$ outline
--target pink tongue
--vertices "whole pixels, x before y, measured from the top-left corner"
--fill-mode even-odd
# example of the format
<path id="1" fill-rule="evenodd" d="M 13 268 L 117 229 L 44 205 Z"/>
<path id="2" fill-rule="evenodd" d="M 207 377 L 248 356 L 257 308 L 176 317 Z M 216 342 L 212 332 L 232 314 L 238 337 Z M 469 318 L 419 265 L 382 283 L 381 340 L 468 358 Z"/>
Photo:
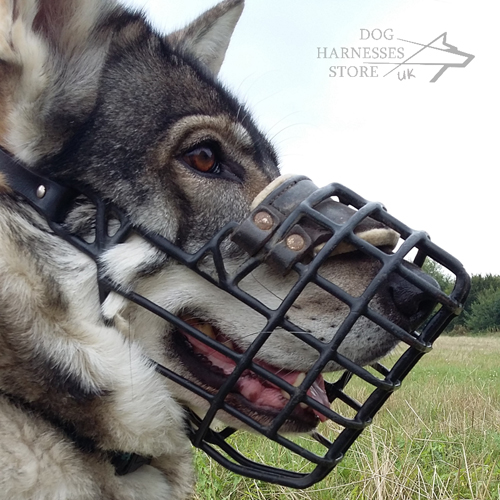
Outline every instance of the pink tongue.
<path id="1" fill-rule="evenodd" d="M 247 370 L 242 375 L 238 381 L 237 386 L 239 392 L 248 400 L 254 404 L 261 407 L 269 407 L 277 409 L 281 409 L 286 405 L 287 400 L 283 395 L 280 389 L 268 382 L 265 386 L 262 380 L 253 373 Z M 234 361 L 187 334 L 186 335 L 189 341 L 196 350 L 209 360 L 212 365 L 216 366 L 223 371 L 225 375 L 231 374 L 237 364 Z M 330 405 L 327 397 L 323 377 L 319 375 L 307 392 L 308 396 L 325 406 L 328 409 Z M 253 361 L 292 385 L 302 373 L 297 371 L 285 372 L 261 361 Z M 316 410 L 311 408 L 321 422 L 328 420 L 324 415 Z"/>
<path id="2" fill-rule="evenodd" d="M 330 408 L 330 403 L 327 396 L 325 388 L 324 380 L 321 373 L 314 382 L 307 392 L 307 395 L 313 399 L 319 402 L 327 408 Z M 314 409 L 312 409 L 321 422 L 324 422 L 328 419 L 323 414 Z"/>

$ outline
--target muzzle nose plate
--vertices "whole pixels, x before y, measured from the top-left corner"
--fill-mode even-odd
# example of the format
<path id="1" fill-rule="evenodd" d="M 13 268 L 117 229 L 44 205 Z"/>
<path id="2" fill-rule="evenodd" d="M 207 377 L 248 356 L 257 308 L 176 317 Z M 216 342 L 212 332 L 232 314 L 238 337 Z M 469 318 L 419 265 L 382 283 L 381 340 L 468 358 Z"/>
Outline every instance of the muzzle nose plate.
<path id="1" fill-rule="evenodd" d="M 259 193 L 252 204 L 251 215 L 235 230 L 232 239 L 252 257 L 262 251 L 286 271 L 306 254 L 316 255 L 323 247 L 325 242 L 332 237 L 332 222 L 337 229 L 352 222 L 357 211 L 344 204 L 329 197 L 323 198 L 317 194 L 322 191 L 306 176 L 286 175 L 277 178 Z M 394 249 L 400 237 L 396 231 L 369 217 L 363 217 L 353 223 L 352 231 L 357 237 L 377 247 L 386 247 L 390 250 Z M 340 240 L 330 255 L 336 255 L 354 251 L 358 248 L 347 240 Z M 314 220 L 307 217 L 307 211 L 313 207 L 315 212 Z M 325 224 L 318 220 L 318 213 L 324 218 Z"/>

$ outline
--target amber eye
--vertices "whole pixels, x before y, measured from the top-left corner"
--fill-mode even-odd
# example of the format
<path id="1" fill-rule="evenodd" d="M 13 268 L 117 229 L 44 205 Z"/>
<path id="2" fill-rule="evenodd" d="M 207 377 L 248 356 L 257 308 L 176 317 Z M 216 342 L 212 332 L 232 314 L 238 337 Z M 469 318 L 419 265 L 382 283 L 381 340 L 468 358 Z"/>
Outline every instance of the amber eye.
<path id="1" fill-rule="evenodd" d="M 184 154 L 182 158 L 189 166 L 203 173 L 218 173 L 219 169 L 219 163 L 215 152 L 211 146 L 200 146 Z"/>

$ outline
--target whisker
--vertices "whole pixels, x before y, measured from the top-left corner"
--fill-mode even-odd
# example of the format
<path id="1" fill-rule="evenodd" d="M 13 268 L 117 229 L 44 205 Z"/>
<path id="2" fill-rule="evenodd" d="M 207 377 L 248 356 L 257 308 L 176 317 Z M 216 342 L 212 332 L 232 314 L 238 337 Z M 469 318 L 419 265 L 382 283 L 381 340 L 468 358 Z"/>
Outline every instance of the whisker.
<path id="1" fill-rule="evenodd" d="M 240 339 L 245 339 L 252 336 L 256 336 L 261 333 L 269 333 L 271 334 L 275 332 L 273 331 L 267 331 L 264 330 L 260 331 L 255 331 L 242 336 L 237 337 Z M 287 332 L 293 334 L 301 335 L 305 333 L 313 336 L 316 334 L 313 332 L 297 330 L 296 331 L 292 330 L 284 330 Z"/>
<path id="2" fill-rule="evenodd" d="M 132 343 L 133 341 L 131 328 L 130 323 L 130 311 L 128 311 L 128 328 L 129 350 L 129 356 L 130 376 L 130 380 L 131 390 L 132 400 L 134 400 L 135 399 L 134 392 L 133 375 L 132 362 Z"/>
<path id="3" fill-rule="evenodd" d="M 263 288 L 272 295 L 281 301 L 285 300 L 267 287 L 255 276 L 254 272 L 250 273 L 250 274 L 255 281 Z"/>
<path id="4" fill-rule="evenodd" d="M 294 123 L 284 127 L 277 131 L 274 135 L 270 137 L 270 141 L 273 143 L 274 143 L 278 135 L 289 129 L 294 127 L 299 126 L 307 125 L 307 123 Z"/>

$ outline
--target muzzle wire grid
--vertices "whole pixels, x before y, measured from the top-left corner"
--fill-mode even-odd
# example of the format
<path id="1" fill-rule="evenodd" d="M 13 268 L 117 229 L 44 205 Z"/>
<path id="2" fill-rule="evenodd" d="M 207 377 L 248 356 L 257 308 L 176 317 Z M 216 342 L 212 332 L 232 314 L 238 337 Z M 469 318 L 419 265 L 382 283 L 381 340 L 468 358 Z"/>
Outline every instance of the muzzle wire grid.
<path id="1" fill-rule="evenodd" d="M 332 184 L 314 192 L 298 204 L 277 229 L 272 241 L 280 245 L 292 229 L 298 231 L 297 225 L 304 217 L 327 229 L 331 235 L 322 248 L 308 263 L 294 262 L 280 254 L 273 260 L 286 270 L 289 266 L 297 273 L 298 279 L 277 309 L 270 309 L 237 285 L 266 260 L 272 251 L 262 252 L 248 259 L 233 276 L 227 273 L 220 248 L 229 235 L 241 242 L 246 236 L 234 236 L 252 221 L 262 207 L 257 207 L 245 222 L 238 226 L 230 224 L 194 255 L 187 255 L 157 235 L 142 234 L 151 243 L 249 306 L 267 319 L 267 325 L 243 354 L 239 354 L 203 334 L 183 321 L 135 294 L 126 294 L 129 298 L 164 318 L 238 364 L 215 395 L 159 365 L 158 371 L 207 400 L 210 406 L 203 419 L 191 413 L 191 438 L 193 443 L 229 470 L 245 476 L 294 488 L 306 488 L 323 479 L 341 460 L 348 449 L 391 394 L 400 387 L 401 382 L 460 309 L 469 288 L 469 278 L 458 261 L 432 243 L 426 233 L 412 230 L 388 214 L 382 205 L 368 202 L 343 186 Z M 441 304 L 441 308 L 433 315 L 421 333 L 409 333 L 369 307 L 370 301 L 390 274 L 394 272 L 428 294 L 429 299 Z M 223 410 L 256 431 L 316 465 L 312 472 L 306 473 L 284 470 L 251 461 L 237 451 L 227 440 L 236 431 L 228 427 L 218 433 L 210 428 L 219 409 Z M 384 378 L 378 378 L 336 351 L 361 314 L 381 326 L 409 347 L 390 370 L 378 362 L 373 366 Z M 325 344 L 285 318 L 287 312 L 308 283 L 314 283 L 349 306 L 350 311 L 331 342 Z M 319 357 L 299 388 L 293 387 L 252 360 L 277 327 L 281 327 L 318 351 Z M 290 400 L 268 426 L 264 426 L 224 401 L 242 374 L 247 369 L 291 394 Z M 347 241 L 361 252 L 380 260 L 382 266 L 376 277 L 359 297 L 353 297 L 321 276 L 318 271 L 339 244 Z M 333 442 L 316 432 L 312 436 L 326 448 L 323 456 L 317 455 L 279 433 L 280 429 L 299 403 L 305 403 L 345 429 Z M 334 361 L 346 369 L 335 383 L 326 385 L 330 403 L 337 398 L 356 412 L 355 418 L 347 418 L 322 405 L 306 394 L 308 390 L 329 361 Z M 354 229 L 368 216 L 399 233 L 404 241 L 395 253 L 389 254 L 354 235 Z M 419 250 L 413 262 L 421 266 L 428 256 L 456 275 L 455 288 L 449 296 L 403 264 L 409 252 L 415 248 Z M 338 197 L 341 203 L 355 207 L 358 211 L 345 223 L 337 224 L 314 208 L 329 197 Z M 353 374 L 375 388 L 362 405 L 343 391 Z M 217 272 L 217 280 L 199 269 L 198 264 L 211 253 Z M 279 251 L 285 251 L 282 244 Z"/>
<path id="2" fill-rule="evenodd" d="M 226 270 L 221 250 L 223 243 L 243 227 L 233 223 L 228 225 L 195 254 L 187 254 L 161 236 L 149 234 L 139 228 L 134 229 L 152 244 L 244 303 L 266 318 L 267 324 L 248 349 L 242 355 L 208 337 L 176 316 L 133 292 L 127 292 L 108 282 L 102 284 L 108 292 L 113 290 L 160 316 L 235 362 L 236 367 L 215 395 L 162 366 L 156 365 L 159 373 L 182 385 L 208 402 L 210 407 L 203 419 L 190 412 L 192 443 L 231 471 L 248 477 L 295 488 L 306 488 L 323 479 L 341 460 L 348 449 L 391 394 L 400 387 L 402 381 L 455 315 L 459 313 L 469 287 L 469 279 L 460 263 L 431 242 L 426 233 L 413 231 L 388 214 L 382 205 L 368 202 L 343 186 L 332 184 L 314 192 L 297 206 L 276 230 L 274 242 L 283 242 L 287 234 L 305 217 L 330 231 L 331 236 L 320 251 L 307 263 L 282 260 L 283 268 L 291 267 L 299 277 L 277 310 L 270 309 L 238 286 L 243 279 L 251 273 L 269 257 L 269 252 L 251 257 L 231 276 Z M 390 274 L 395 272 L 428 294 L 429 299 L 441 304 L 441 308 L 431 318 L 421 333 L 409 333 L 369 307 L 371 300 Z M 365 368 L 359 366 L 337 352 L 341 342 L 362 314 L 409 346 L 390 370 L 377 362 L 373 368 L 383 376 L 378 378 Z M 210 428 L 219 410 L 223 410 L 254 430 L 316 465 L 315 469 L 309 473 L 285 470 L 254 462 L 245 457 L 227 441 L 236 430 L 228 427 L 218 432 Z M 350 311 L 331 342 L 325 344 L 285 318 L 287 312 L 308 283 L 314 283 L 349 306 Z M 318 351 L 318 359 L 298 389 L 253 361 L 266 341 L 280 326 Z M 359 297 L 353 297 L 321 276 L 318 271 L 339 243 L 347 241 L 361 252 L 380 260 L 382 266 L 376 277 Z M 248 369 L 269 382 L 291 394 L 290 400 L 268 426 L 264 426 L 226 402 L 227 395 L 232 391 L 243 372 Z M 305 403 L 345 429 L 333 442 L 316 432 L 312 436 L 326 448 L 323 456 L 314 453 L 280 434 L 279 429 L 300 403 Z M 355 418 L 347 418 L 322 405 L 306 394 L 308 390 L 329 361 L 334 361 L 346 369 L 335 383 L 326 385 L 330 402 L 339 399 L 356 412 Z M 415 248 L 419 251 L 413 261 L 421 266 L 428 256 L 456 275 L 454 291 L 448 296 L 403 264 L 409 252 Z M 354 230 L 367 216 L 400 233 L 404 241 L 395 253 L 389 254 L 354 235 Z M 355 207 L 358 211 L 345 223 L 337 224 L 313 208 L 331 197 L 338 197 L 341 203 Z M 373 386 L 374 390 L 362 405 L 343 391 L 353 374 Z M 211 254 L 217 273 L 216 278 L 200 269 L 199 264 Z M 261 208 L 257 207 L 247 220 L 247 224 Z"/>
<path id="3" fill-rule="evenodd" d="M 189 412 L 189 432 L 192 443 L 231 471 L 248 477 L 295 488 L 306 488 L 320 481 L 334 468 L 391 394 L 400 387 L 402 381 L 455 315 L 459 314 L 470 287 L 470 279 L 458 261 L 431 242 L 426 233 L 414 231 L 387 213 L 383 205 L 368 202 L 343 186 L 334 183 L 319 189 L 303 177 L 296 177 L 279 187 L 277 192 L 293 184 L 306 186 L 306 192 L 295 197 L 283 215 L 267 202 L 276 195 L 274 190 L 241 224 L 230 223 L 194 254 L 189 254 L 159 235 L 149 233 L 143 228 L 134 226 L 120 210 L 88 191 L 83 193 L 96 207 L 94 241 L 89 242 L 68 231 L 64 219 L 75 199 L 83 190 L 76 191 L 34 174 L 0 151 L 0 169 L 6 176 L 10 186 L 44 216 L 55 233 L 92 258 L 97 264 L 97 277 L 101 302 L 111 292 L 118 293 L 164 319 L 191 336 L 235 362 L 236 366 L 215 394 L 157 363 L 157 371 L 206 400 L 210 407 L 203 418 Z M 138 234 L 169 257 L 186 266 L 260 314 L 266 321 L 266 325 L 245 352 L 239 353 L 212 339 L 170 312 L 122 285 L 109 280 L 101 270 L 100 258 L 107 249 L 128 239 L 132 233 Z M 420 333 L 409 333 L 370 307 L 370 302 L 392 272 L 397 274 L 426 294 L 432 302 L 440 304 Z M 361 315 L 380 326 L 408 347 L 390 369 L 379 363 L 372 365 L 379 377 L 340 354 L 337 349 Z M 234 429 L 227 427 L 220 432 L 210 428 L 220 409 L 231 415 L 250 428 L 310 462 L 315 469 L 307 472 L 285 470 L 250 460 L 239 452 L 230 442 Z M 287 319 L 286 314 L 300 294 L 310 282 L 348 305 L 350 311 L 330 342 L 324 343 Z M 257 363 L 255 359 L 263 345 L 279 326 L 316 350 L 319 356 L 299 387 L 295 387 Z M 263 379 L 291 394 L 288 402 L 268 425 L 263 425 L 231 405 L 225 400 L 245 370 L 250 370 Z M 376 258 L 382 264 L 379 272 L 360 296 L 353 297 L 321 275 L 318 271 L 339 245 L 346 242 L 360 253 Z M 323 450 L 321 454 L 309 450 L 278 432 L 285 421 L 302 402 L 343 428 L 333 443 L 316 431 L 312 434 Z M 297 280 L 276 310 L 269 308 L 238 285 L 268 259 L 285 274 L 291 269 L 297 274 Z M 329 402 L 338 400 L 352 410 L 355 416 L 349 419 L 306 394 L 329 361 L 333 361 L 345 369 L 335 383 L 325 383 Z M 368 217 L 399 233 L 402 244 L 392 253 L 387 253 L 357 236 L 354 232 Z M 420 268 L 428 256 L 456 276 L 454 288 L 449 296 L 405 263 L 409 252 L 415 249 L 417 253 L 413 261 Z M 233 275 L 226 271 L 222 249 L 230 237 L 251 254 Z M 373 388 L 362 404 L 349 396 L 345 389 L 352 377 L 357 377 Z M 337 197 L 340 203 L 354 208 L 349 218 L 336 222 L 322 206 L 331 204 L 330 197 Z M 275 223 L 271 229 L 255 231 L 255 214 L 262 210 L 271 215 Z M 283 243 L 290 232 L 302 234 L 306 244 L 300 251 L 288 249 Z M 210 274 L 201 268 L 209 254 L 214 261 L 215 275 Z M 108 229 L 111 218 L 120 225 L 111 233 Z M 316 254 L 310 252 L 320 242 L 324 245 Z M 40 184 L 48 196 L 38 196 Z"/>

